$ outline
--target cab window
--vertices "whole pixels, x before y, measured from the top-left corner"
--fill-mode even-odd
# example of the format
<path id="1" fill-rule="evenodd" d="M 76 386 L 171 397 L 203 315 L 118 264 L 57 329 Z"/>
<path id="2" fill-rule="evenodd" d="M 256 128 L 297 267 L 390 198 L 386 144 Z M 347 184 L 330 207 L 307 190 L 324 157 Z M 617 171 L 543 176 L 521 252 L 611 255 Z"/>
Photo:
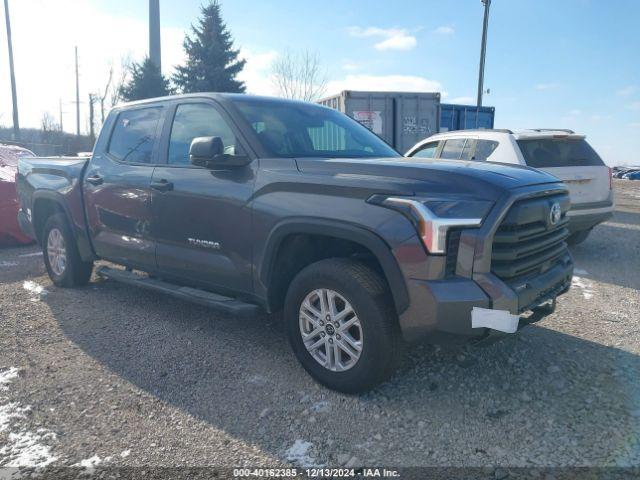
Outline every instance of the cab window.
<path id="1" fill-rule="evenodd" d="M 156 139 L 158 123 L 161 116 L 162 107 L 155 107 L 123 111 L 119 114 L 110 141 L 109 146 L 107 151 L 110 155 L 123 162 L 148 164 L 152 163 L 153 147 Z"/>

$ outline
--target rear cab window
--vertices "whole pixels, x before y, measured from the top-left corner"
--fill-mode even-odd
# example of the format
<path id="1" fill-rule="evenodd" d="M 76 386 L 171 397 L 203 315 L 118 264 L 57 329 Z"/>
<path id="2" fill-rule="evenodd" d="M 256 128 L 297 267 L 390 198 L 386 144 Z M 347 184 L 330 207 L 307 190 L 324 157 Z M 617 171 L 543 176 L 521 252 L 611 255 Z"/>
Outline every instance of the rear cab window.
<path id="1" fill-rule="evenodd" d="M 580 166 L 603 166 L 604 162 L 584 138 L 575 138 L 562 137 L 558 138 L 528 139 L 517 140 L 517 143 L 528 166 L 536 168 L 569 167 Z"/>
<path id="2" fill-rule="evenodd" d="M 108 153 L 119 161 L 130 163 L 145 164 L 153 164 L 153 151 L 158 133 L 158 126 L 162 112 L 162 106 L 122 111 L 118 116 L 109 142 Z"/>

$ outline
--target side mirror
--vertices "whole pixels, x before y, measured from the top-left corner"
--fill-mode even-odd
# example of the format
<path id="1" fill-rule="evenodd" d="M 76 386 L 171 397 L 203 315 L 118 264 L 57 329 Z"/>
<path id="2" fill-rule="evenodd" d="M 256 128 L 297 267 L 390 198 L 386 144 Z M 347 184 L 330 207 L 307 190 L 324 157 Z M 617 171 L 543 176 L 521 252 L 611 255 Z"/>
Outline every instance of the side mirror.
<path id="1" fill-rule="evenodd" d="M 248 164 L 251 160 L 246 156 L 225 154 L 222 139 L 219 137 L 197 137 L 192 140 L 189 152 L 190 162 L 194 165 L 211 169 L 221 167 L 243 166 Z"/>
<path id="2" fill-rule="evenodd" d="M 210 167 L 215 161 L 216 157 L 222 155 L 224 152 L 224 148 L 222 140 L 220 137 L 195 137 L 191 143 L 189 153 L 190 161 L 193 165 L 205 167 Z"/>

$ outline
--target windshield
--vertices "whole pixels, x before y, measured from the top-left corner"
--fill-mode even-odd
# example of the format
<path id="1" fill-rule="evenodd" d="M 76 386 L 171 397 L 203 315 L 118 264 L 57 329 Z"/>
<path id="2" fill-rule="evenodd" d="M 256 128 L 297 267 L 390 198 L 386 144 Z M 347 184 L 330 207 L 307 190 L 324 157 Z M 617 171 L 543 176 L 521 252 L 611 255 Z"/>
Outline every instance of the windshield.
<path id="1" fill-rule="evenodd" d="M 579 166 L 602 166 L 604 163 L 595 151 L 584 139 L 556 138 L 546 138 L 542 139 L 520 140 L 517 142 L 521 150 L 527 165 L 536 168 L 564 167 Z"/>
<path id="2" fill-rule="evenodd" d="M 245 118 L 255 131 L 263 147 L 274 157 L 344 157 L 351 158 L 396 157 L 401 156 L 377 136 L 360 124 L 339 112 L 322 106 L 271 99 L 245 98 L 247 99 L 234 99 L 234 103 Z"/>

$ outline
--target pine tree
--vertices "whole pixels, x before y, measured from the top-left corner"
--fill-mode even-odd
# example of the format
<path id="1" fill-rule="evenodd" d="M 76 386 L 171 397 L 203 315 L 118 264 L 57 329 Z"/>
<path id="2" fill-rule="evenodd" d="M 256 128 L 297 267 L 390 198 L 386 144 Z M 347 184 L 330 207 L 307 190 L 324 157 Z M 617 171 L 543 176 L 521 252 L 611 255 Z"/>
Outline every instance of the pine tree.
<path id="1" fill-rule="evenodd" d="M 247 61 L 238 58 L 239 51 L 233 48 L 233 40 L 221 16 L 221 9 L 218 0 L 214 0 L 207 5 L 202 7 L 202 15 L 197 26 L 192 26 L 192 36 L 185 35 L 184 47 L 187 57 L 186 65 L 177 67 L 173 77 L 173 81 L 183 93 L 204 92 L 226 92 L 243 93 L 245 89 L 244 82 L 235 79 Z"/>
<path id="2" fill-rule="evenodd" d="M 147 57 L 140 63 L 133 63 L 130 68 L 130 80 L 120 88 L 120 97 L 125 101 L 131 101 L 163 96 L 170 95 L 173 91 L 168 80 L 161 73 L 160 69 Z"/>

